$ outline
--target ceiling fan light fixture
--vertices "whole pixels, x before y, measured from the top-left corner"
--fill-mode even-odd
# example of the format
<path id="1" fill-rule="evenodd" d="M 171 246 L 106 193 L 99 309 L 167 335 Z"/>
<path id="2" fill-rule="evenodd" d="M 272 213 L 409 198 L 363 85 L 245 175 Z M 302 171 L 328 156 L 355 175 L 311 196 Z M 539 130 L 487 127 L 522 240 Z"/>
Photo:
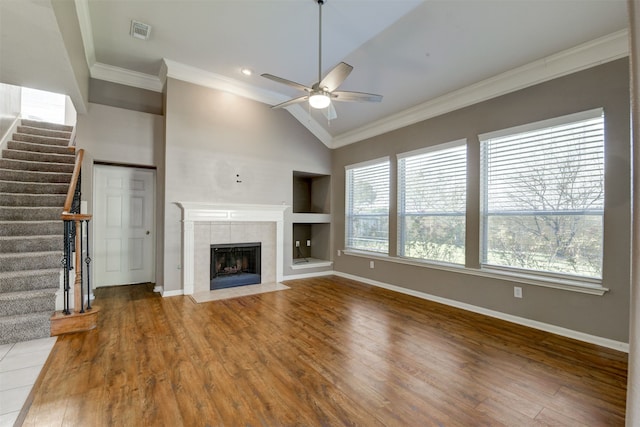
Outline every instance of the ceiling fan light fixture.
<path id="1" fill-rule="evenodd" d="M 330 103 L 330 97 L 324 92 L 319 92 L 309 95 L 309 103 L 312 108 L 318 109 L 322 109 L 328 107 Z"/>

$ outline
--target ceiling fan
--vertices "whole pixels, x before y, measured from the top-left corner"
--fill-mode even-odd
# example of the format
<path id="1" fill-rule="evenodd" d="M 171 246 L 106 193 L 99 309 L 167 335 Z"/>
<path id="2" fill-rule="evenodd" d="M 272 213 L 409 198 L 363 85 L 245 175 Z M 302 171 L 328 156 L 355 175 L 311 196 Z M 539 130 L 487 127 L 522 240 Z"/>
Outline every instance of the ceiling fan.
<path id="1" fill-rule="evenodd" d="M 341 62 L 337 65 L 322 79 L 322 6 L 326 0 L 313 0 L 318 3 L 319 9 L 319 32 L 318 67 L 318 81 L 310 87 L 276 76 L 266 73 L 261 76 L 269 79 L 295 88 L 307 92 L 306 95 L 291 99 L 282 103 L 272 106 L 272 108 L 283 108 L 294 104 L 301 103 L 308 100 L 310 107 L 323 110 L 323 114 L 330 120 L 337 117 L 335 110 L 331 101 L 358 102 L 380 102 L 382 99 L 382 95 L 348 91 L 338 91 L 336 90 L 344 81 L 354 68 L 345 62 Z"/>

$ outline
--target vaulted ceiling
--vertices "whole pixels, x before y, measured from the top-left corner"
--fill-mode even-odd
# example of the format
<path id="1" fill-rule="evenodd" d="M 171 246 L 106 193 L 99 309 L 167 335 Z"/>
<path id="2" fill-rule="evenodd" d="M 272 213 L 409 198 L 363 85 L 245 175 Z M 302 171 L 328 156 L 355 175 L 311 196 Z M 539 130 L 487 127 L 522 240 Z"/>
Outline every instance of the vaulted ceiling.
<path id="1" fill-rule="evenodd" d="M 301 104 L 289 108 L 290 112 L 330 147 L 343 145 L 466 105 L 623 56 L 627 55 L 626 0 L 327 0 L 323 7 L 322 74 L 341 61 L 351 64 L 355 69 L 339 89 L 383 94 L 382 103 L 335 103 L 338 118 L 329 121 L 321 114 Z M 318 80 L 318 6 L 315 0 L 74 0 L 87 64 L 92 77 L 160 91 L 167 75 L 230 91 L 271 105 L 302 94 L 296 90 L 261 77 L 261 73 L 271 73 L 309 86 Z M 7 32 L 34 25 L 29 14 L 16 14 L 15 0 L 0 0 L 1 46 L 0 79 L 16 74 L 4 61 L 15 55 Z M 129 36 L 132 19 L 151 25 L 150 39 L 142 40 Z M 24 1 L 35 11 L 51 6 L 51 0 Z M 243 66 L 255 72 L 249 78 L 239 72 Z"/>

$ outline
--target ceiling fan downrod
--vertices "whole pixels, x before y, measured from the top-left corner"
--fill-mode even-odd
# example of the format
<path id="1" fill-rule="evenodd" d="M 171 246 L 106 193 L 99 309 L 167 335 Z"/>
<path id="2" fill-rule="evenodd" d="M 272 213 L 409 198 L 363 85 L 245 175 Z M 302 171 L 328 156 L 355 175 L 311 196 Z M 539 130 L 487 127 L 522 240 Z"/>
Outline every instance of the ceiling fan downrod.
<path id="1" fill-rule="evenodd" d="M 318 82 L 322 81 L 322 69 L 321 65 L 322 59 L 322 7 L 325 1 L 323 0 L 317 0 L 319 8 L 319 37 L 318 44 L 319 42 L 318 57 Z"/>

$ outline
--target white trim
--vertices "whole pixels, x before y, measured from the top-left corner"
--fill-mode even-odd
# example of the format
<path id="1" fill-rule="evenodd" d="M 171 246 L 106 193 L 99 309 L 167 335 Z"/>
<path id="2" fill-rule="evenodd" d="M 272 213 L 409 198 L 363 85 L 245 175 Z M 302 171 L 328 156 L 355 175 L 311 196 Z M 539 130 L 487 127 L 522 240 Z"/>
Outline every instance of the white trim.
<path id="1" fill-rule="evenodd" d="M 496 130 L 478 135 L 479 141 L 482 142 L 491 139 L 522 133 L 568 124 L 574 122 L 602 117 L 604 111 L 602 107 L 570 114 L 549 119 L 525 124 L 504 129 Z"/>
<path id="2" fill-rule="evenodd" d="M 163 92 L 163 82 L 156 76 L 146 74 L 134 71 L 101 63 L 94 63 L 90 68 L 90 73 L 92 78 L 148 90 L 156 92 Z"/>
<path id="3" fill-rule="evenodd" d="M 404 127 L 496 97 L 608 62 L 629 56 L 628 29 L 619 31 L 500 74 L 482 81 L 444 95 L 403 111 L 334 137 L 331 148 L 337 148 Z"/>
<path id="4" fill-rule="evenodd" d="M 284 249 L 284 211 L 290 206 L 286 205 L 231 204 L 218 204 L 191 202 L 175 202 L 182 210 L 182 278 L 183 294 L 192 295 L 195 290 L 195 222 L 213 222 L 217 221 L 232 222 L 274 222 L 276 226 L 276 282 L 281 282 L 283 277 Z"/>
<path id="5" fill-rule="evenodd" d="M 361 162 L 355 164 L 345 165 L 345 171 L 347 171 L 355 169 L 362 168 L 370 166 L 374 166 L 385 163 L 390 163 L 390 157 L 388 156 L 384 156 L 386 157 L 382 157 L 374 159 Z"/>
<path id="6" fill-rule="evenodd" d="M 181 296 L 186 294 L 182 291 L 184 290 L 178 290 L 164 291 L 163 289 L 162 293 L 162 297 L 166 297 Z"/>
<path id="7" fill-rule="evenodd" d="M 18 126 L 21 125 L 21 121 L 22 119 L 21 114 L 18 114 L 14 120 L 0 140 L 0 158 L 2 157 L 1 154 L 1 150 L 5 148 L 8 141 L 10 141 Z"/>
<path id="8" fill-rule="evenodd" d="M 441 143 L 406 152 L 396 154 L 396 158 L 399 160 L 405 159 L 411 157 L 438 151 L 445 150 L 458 147 L 467 145 L 467 140 L 468 139 L 464 138 L 453 141 Z"/>
<path id="9" fill-rule="evenodd" d="M 321 277 L 335 275 L 337 274 L 333 271 L 320 271 L 322 272 L 308 273 L 292 275 L 288 275 L 283 278 L 283 281 L 295 280 L 311 278 L 317 277 Z"/>
<path id="10" fill-rule="evenodd" d="M 435 262 L 416 260 L 400 257 L 394 257 L 379 253 L 361 251 L 353 249 L 343 249 L 342 254 L 349 256 L 353 256 L 390 262 L 457 273 L 506 281 L 518 284 L 524 284 L 563 290 L 599 296 L 604 295 L 609 289 L 592 283 L 591 281 L 572 281 L 555 278 L 551 279 L 546 279 L 541 276 L 526 275 L 522 274 L 490 271 L 486 269 L 473 269 L 460 265 L 439 263 Z"/>
<path id="11" fill-rule="evenodd" d="M 94 43 L 92 26 L 90 16 L 88 0 L 75 0 L 76 11 L 82 40 L 84 48 L 85 58 L 89 69 L 91 69 L 96 62 L 95 47 Z"/>
<path id="12" fill-rule="evenodd" d="M 546 323 L 533 320 L 496 311 L 446 298 L 441 297 L 373 280 L 341 272 L 334 272 L 335 275 L 408 295 L 435 302 L 495 318 L 562 336 L 620 351 L 629 353 L 629 344 L 569 329 Z"/>

